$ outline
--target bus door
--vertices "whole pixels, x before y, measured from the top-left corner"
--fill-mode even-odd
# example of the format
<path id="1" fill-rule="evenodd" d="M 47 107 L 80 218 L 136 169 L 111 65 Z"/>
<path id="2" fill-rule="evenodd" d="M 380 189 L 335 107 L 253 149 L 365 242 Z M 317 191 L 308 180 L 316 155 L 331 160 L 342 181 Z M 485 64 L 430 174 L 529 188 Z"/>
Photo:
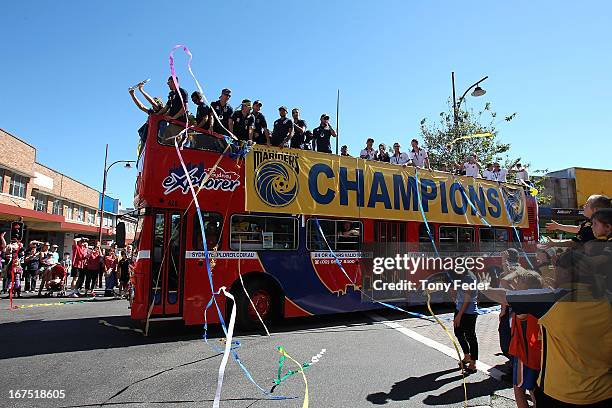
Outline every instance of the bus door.
<path id="1" fill-rule="evenodd" d="M 184 275 L 184 258 L 180 255 L 185 253 L 185 236 L 183 216 L 178 210 L 153 210 L 153 238 L 151 260 L 151 276 L 149 300 L 149 305 L 154 304 L 152 314 L 154 316 L 168 316 L 179 315 L 181 311 Z"/>

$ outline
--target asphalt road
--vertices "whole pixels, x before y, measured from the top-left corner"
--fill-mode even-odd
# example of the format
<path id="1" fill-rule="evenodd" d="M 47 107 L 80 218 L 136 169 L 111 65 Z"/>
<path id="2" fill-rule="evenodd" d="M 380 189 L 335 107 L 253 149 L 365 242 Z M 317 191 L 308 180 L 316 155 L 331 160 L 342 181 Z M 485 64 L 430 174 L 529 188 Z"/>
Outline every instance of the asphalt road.
<path id="1" fill-rule="evenodd" d="M 187 329 L 173 325 L 157 326 L 150 337 L 101 324 L 100 319 L 117 326 L 132 326 L 126 301 L 97 299 L 93 302 L 35 307 L 9 310 L 7 300 L 0 300 L 0 407 L 88 407 L 107 406 L 130 407 L 165 406 L 190 407 L 212 406 L 221 356 L 202 340 L 202 327 Z M 321 360 L 305 371 L 308 382 L 310 407 L 462 407 L 464 399 L 462 377 L 454 359 L 376 320 L 370 314 L 353 314 L 289 320 L 274 328 L 272 336 L 245 334 L 236 336 L 242 343 L 238 352 L 242 361 L 261 386 L 269 390 L 277 373 L 279 357 L 276 346 L 283 346 L 298 362 L 306 362 L 326 348 Z M 235 362 L 230 359 L 224 380 L 221 407 L 302 407 L 304 384 L 301 375 L 294 375 L 275 389 L 274 394 L 297 397 L 291 400 L 268 400 L 249 382 Z M 507 393 L 510 386 L 479 372 L 468 377 L 468 406 L 490 406 L 493 392 Z M 65 399 L 10 399 L 10 390 L 65 390 Z M 413 328 L 432 323 L 382 311 L 384 319 L 410 323 Z M 15 304 L 26 305 L 52 303 L 57 300 L 19 299 Z M 213 329 L 212 342 L 223 347 L 218 327 Z"/>

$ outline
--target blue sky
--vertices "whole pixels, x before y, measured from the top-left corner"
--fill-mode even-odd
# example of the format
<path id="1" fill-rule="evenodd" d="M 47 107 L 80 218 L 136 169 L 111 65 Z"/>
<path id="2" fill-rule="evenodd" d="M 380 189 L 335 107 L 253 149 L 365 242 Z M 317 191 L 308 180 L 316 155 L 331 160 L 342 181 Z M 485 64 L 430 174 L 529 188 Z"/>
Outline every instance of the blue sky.
<path id="1" fill-rule="evenodd" d="M 420 118 L 437 119 L 451 93 L 450 73 L 455 70 L 458 93 L 486 74 L 485 97 L 466 99 L 466 107 L 477 109 L 489 101 L 500 115 L 518 112 L 516 120 L 499 125 L 501 139 L 512 144 L 512 154 L 532 163 L 532 169 L 559 169 L 573 166 L 610 168 L 610 96 L 612 92 L 612 3 L 605 1 L 522 1 L 504 2 L 476 1 L 258 1 L 202 1 L 182 2 L 140 1 L 19 1 L 2 5 L 2 89 L 0 126 L 37 147 L 38 161 L 100 189 L 105 145 L 109 143 L 109 160 L 135 159 L 137 130 L 146 117 L 130 101 L 126 88 L 142 79 L 152 78 L 146 89 L 152 94 L 167 98 L 165 79 L 169 74 L 168 53 L 175 44 L 187 44 L 194 55 L 193 68 L 210 101 L 218 98 L 221 87 L 233 88 L 232 105 L 236 106 L 242 98 L 261 99 L 269 122 L 276 118 L 278 105 L 299 106 L 310 128 L 316 127 L 322 111 L 335 115 L 336 89 L 341 91 L 340 138 L 355 155 L 367 137 L 389 143 L 399 140 L 405 146 L 419 133 Z M 131 207 L 135 173 L 116 166 L 109 173 L 108 192 Z M 182 84 L 188 91 L 196 90 L 186 71 L 186 57 L 177 60 Z"/>

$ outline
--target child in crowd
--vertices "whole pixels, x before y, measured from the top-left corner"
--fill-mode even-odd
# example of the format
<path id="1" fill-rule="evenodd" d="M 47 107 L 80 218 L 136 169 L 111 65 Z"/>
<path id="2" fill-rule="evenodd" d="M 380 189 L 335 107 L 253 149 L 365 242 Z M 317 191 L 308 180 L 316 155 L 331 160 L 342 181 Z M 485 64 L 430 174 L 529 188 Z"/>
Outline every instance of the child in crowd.
<path id="1" fill-rule="evenodd" d="M 512 357 L 513 369 L 513 385 L 517 408 L 529 408 L 526 391 L 530 393 L 532 401 L 534 401 L 534 392 L 540 368 L 541 344 L 539 337 L 540 331 L 537 318 L 528 314 L 519 314 L 512 312 L 512 323 L 509 353 Z M 538 272 L 527 270 L 519 266 L 514 272 L 504 277 L 502 286 L 512 290 L 542 289 L 542 278 Z"/>
<path id="2" fill-rule="evenodd" d="M 545 244 L 545 249 L 553 247 L 575 247 L 577 245 L 586 243 L 595 239 L 592 229 L 591 218 L 597 210 L 611 207 L 611 201 L 609 197 L 602 195 L 591 195 L 584 205 L 584 215 L 587 219 L 578 226 L 560 224 L 555 221 L 546 224 L 546 228 L 548 232 L 558 231 L 576 234 L 577 235 L 570 240 L 554 241 Z"/>

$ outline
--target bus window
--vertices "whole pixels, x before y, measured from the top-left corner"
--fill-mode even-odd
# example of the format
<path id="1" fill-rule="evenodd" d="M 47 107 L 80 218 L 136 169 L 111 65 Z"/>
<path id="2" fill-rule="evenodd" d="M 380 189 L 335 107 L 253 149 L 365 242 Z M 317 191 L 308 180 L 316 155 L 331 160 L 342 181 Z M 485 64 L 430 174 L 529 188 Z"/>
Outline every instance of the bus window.
<path id="1" fill-rule="evenodd" d="M 439 240 L 441 248 L 448 247 L 455 247 L 457 242 L 457 227 L 443 226 L 439 226 Z"/>
<path id="2" fill-rule="evenodd" d="M 234 215 L 231 220 L 230 241 L 230 249 L 237 250 L 241 249 L 248 250 L 272 249 L 281 250 L 292 250 L 297 249 L 297 219 L 289 217 L 272 217 L 241 215 Z"/>
<path id="3" fill-rule="evenodd" d="M 204 224 L 204 228 L 207 245 L 207 249 L 211 250 L 218 246 L 220 240 L 222 228 L 222 216 L 217 213 L 202 212 L 202 217 Z M 199 218 L 197 214 L 194 214 L 193 221 L 193 227 L 192 244 L 194 250 L 203 250 L 203 243 Z"/>
<path id="4" fill-rule="evenodd" d="M 309 250 L 328 250 L 355 251 L 361 249 L 362 233 L 363 228 L 361 222 L 348 220 L 319 220 L 319 224 L 326 240 L 323 240 L 315 222 L 311 218 L 308 222 L 308 233 L 307 246 Z"/>
<path id="5" fill-rule="evenodd" d="M 479 230 L 480 242 L 495 242 L 495 240 L 494 229 L 490 228 L 480 228 Z"/>
<path id="6" fill-rule="evenodd" d="M 429 223 L 429 228 L 431 232 L 432 238 L 431 238 L 430 237 L 428 233 L 427 226 L 424 222 L 419 225 L 419 242 L 427 243 L 431 243 L 431 239 L 436 239 L 435 238 L 435 234 L 434 232 L 435 227 L 433 224 Z"/>
<path id="7" fill-rule="evenodd" d="M 495 241 L 498 242 L 508 242 L 509 240 L 509 235 L 507 230 L 505 229 L 503 229 L 495 228 Z"/>
<path id="8" fill-rule="evenodd" d="M 474 230 L 473 228 L 465 227 L 459 227 L 458 230 L 458 242 L 461 243 L 472 243 L 474 240 Z"/>

